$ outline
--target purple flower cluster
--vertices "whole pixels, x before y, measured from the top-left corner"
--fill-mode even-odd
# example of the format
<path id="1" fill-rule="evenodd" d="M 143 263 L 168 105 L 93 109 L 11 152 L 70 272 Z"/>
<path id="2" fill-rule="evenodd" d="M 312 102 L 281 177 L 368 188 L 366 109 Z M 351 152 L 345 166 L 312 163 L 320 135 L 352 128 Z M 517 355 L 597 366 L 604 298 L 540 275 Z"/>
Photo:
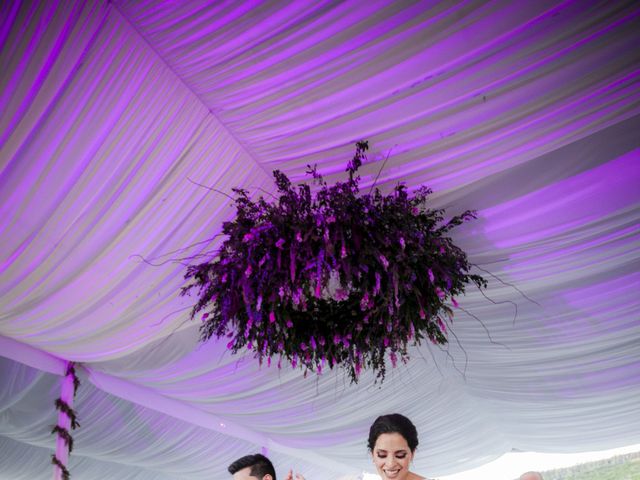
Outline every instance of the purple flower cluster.
<path id="1" fill-rule="evenodd" d="M 202 311 L 201 339 L 229 337 L 228 347 L 233 353 L 249 348 L 261 362 L 277 357 L 279 368 L 283 360 L 319 374 L 327 367 L 343 366 L 355 383 L 363 369 L 370 368 L 383 381 L 388 360 L 393 365 L 408 361 L 407 346 L 427 339 L 436 344 L 447 343 L 445 320 L 453 316 L 450 304 L 457 306 L 454 296 L 463 294 L 469 282 L 483 288 L 487 284 L 482 277 L 470 273 L 466 253 L 456 246 L 447 235 L 451 229 L 474 216 L 470 210 L 445 222 L 442 210 L 427 209 L 426 202 L 431 190 L 422 187 L 411 197 L 403 184 L 396 186 L 392 193 L 385 196 L 376 188 L 371 194 L 359 194 L 359 179 L 355 174 L 365 157 L 367 142 L 358 142 L 354 158 L 348 163 L 349 180 L 329 187 L 313 167 L 309 171 L 319 188 L 313 193 L 307 183 L 294 187 L 285 174 L 275 170 L 274 175 L 279 195 L 277 201 L 267 202 L 263 197 L 253 202 L 244 190 L 236 189 L 236 217 L 222 226 L 227 237 L 214 259 L 189 267 L 185 277 L 189 282 L 182 294 L 197 288 L 199 299 L 192 311 L 192 318 Z"/>

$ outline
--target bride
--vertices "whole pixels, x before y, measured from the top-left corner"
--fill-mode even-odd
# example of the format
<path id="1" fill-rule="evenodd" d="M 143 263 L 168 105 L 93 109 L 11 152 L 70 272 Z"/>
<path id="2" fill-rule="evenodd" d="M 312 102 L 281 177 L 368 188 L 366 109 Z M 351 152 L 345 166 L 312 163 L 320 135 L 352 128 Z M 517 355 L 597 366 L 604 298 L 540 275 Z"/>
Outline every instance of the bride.
<path id="1" fill-rule="evenodd" d="M 388 414 L 377 418 L 370 428 L 368 444 L 378 475 L 384 480 L 428 480 L 408 470 L 418 444 L 418 437 L 416 428 L 408 418 L 400 414 Z"/>

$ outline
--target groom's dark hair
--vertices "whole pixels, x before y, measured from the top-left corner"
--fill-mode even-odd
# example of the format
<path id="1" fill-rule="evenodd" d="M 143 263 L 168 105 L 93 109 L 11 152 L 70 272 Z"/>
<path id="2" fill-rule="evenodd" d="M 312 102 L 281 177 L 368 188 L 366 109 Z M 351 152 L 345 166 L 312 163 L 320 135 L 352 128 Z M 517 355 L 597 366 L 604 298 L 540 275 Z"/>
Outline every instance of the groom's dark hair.
<path id="1" fill-rule="evenodd" d="M 265 456 L 261 454 L 255 454 L 242 457 L 233 462 L 228 468 L 229 473 L 233 475 L 237 472 L 251 466 L 250 475 L 262 480 L 264 476 L 268 474 L 272 476 L 273 480 L 277 480 L 275 470 L 271 461 Z"/>

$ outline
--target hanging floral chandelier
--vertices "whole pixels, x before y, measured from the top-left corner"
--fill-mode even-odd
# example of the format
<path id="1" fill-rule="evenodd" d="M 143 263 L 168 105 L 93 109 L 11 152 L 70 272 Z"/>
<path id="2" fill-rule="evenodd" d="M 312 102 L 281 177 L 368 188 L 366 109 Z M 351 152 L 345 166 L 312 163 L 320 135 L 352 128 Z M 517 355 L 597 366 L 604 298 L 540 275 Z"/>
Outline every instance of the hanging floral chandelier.
<path id="1" fill-rule="evenodd" d="M 468 211 L 445 222 L 444 211 L 425 207 L 431 189 L 422 187 L 412 197 L 401 183 L 386 197 L 376 188 L 371 194 L 360 194 L 358 170 L 368 148 L 367 142 L 358 142 L 354 158 L 347 165 L 348 181 L 329 186 L 313 167 L 309 171 L 319 188 L 314 194 L 307 183 L 294 187 L 286 175 L 279 171 L 273 172 L 279 196 L 273 203 L 261 198 L 253 202 L 245 190 L 235 189 L 236 217 L 222 226 L 226 238 L 213 260 L 188 267 L 185 277 L 190 283 L 182 289 L 182 295 L 196 289 L 199 297 L 191 312 L 192 318 L 202 312 L 201 339 L 226 338 L 228 349 L 235 353 L 245 349 L 251 350 L 260 362 L 284 361 L 319 374 L 325 369 L 340 366 L 346 369 L 352 381 L 357 382 L 362 369 L 371 368 L 380 380 L 384 380 L 388 360 L 395 367 L 398 361 L 408 361 L 407 347 L 427 339 L 436 344 L 447 343 L 446 321 L 452 321 L 455 296 L 463 294 L 467 285 L 473 283 L 479 288 L 486 288 L 486 281 L 479 275 L 471 274 L 466 254 L 447 236 L 451 229 L 474 217 L 474 212 Z"/>

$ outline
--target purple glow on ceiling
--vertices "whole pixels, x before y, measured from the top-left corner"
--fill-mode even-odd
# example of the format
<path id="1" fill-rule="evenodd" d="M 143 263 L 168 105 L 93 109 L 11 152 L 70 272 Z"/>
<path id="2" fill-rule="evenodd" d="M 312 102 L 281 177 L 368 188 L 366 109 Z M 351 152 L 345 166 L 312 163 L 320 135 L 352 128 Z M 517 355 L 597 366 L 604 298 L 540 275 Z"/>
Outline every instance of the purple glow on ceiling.
<path id="1" fill-rule="evenodd" d="M 53 1 L 9 2 L 0 19 L 0 330 L 1 375 L 0 422 L 1 477 L 30 480 L 50 477 L 52 403 L 63 359 L 81 362 L 83 386 L 78 403 L 83 418 L 72 472 L 79 478 L 99 478 L 107 468 L 122 479 L 224 478 L 226 463 L 253 450 L 266 449 L 281 470 L 296 467 L 310 478 L 335 478 L 370 466 L 364 442 L 369 424 L 378 414 L 401 410 L 417 423 L 422 439 L 415 471 L 429 478 L 470 468 L 513 449 L 546 451 L 591 450 L 639 443 L 640 302 L 638 269 L 640 260 L 640 8 L 637 2 L 560 1 L 496 2 L 281 2 Z M 458 301 L 472 316 L 458 309 L 453 324 L 457 339 L 444 349 L 415 348 L 410 363 L 395 370 L 385 387 L 351 386 L 335 373 L 304 379 L 298 370 L 258 367 L 251 357 L 231 357 L 221 343 L 198 344 L 197 324 L 187 318 L 192 299 L 177 297 L 189 257 L 215 250 L 222 223 L 234 214 L 227 195 L 233 186 L 268 196 L 273 189 L 271 171 L 277 167 L 298 181 L 311 163 L 330 181 L 341 179 L 356 140 L 368 139 L 373 150 L 362 170 L 364 192 L 374 183 L 387 192 L 401 180 L 412 190 L 424 184 L 434 189 L 433 204 L 453 214 L 476 208 L 480 219 L 464 226 L 456 239 L 478 265 L 493 273 L 487 299 L 475 291 Z"/>

